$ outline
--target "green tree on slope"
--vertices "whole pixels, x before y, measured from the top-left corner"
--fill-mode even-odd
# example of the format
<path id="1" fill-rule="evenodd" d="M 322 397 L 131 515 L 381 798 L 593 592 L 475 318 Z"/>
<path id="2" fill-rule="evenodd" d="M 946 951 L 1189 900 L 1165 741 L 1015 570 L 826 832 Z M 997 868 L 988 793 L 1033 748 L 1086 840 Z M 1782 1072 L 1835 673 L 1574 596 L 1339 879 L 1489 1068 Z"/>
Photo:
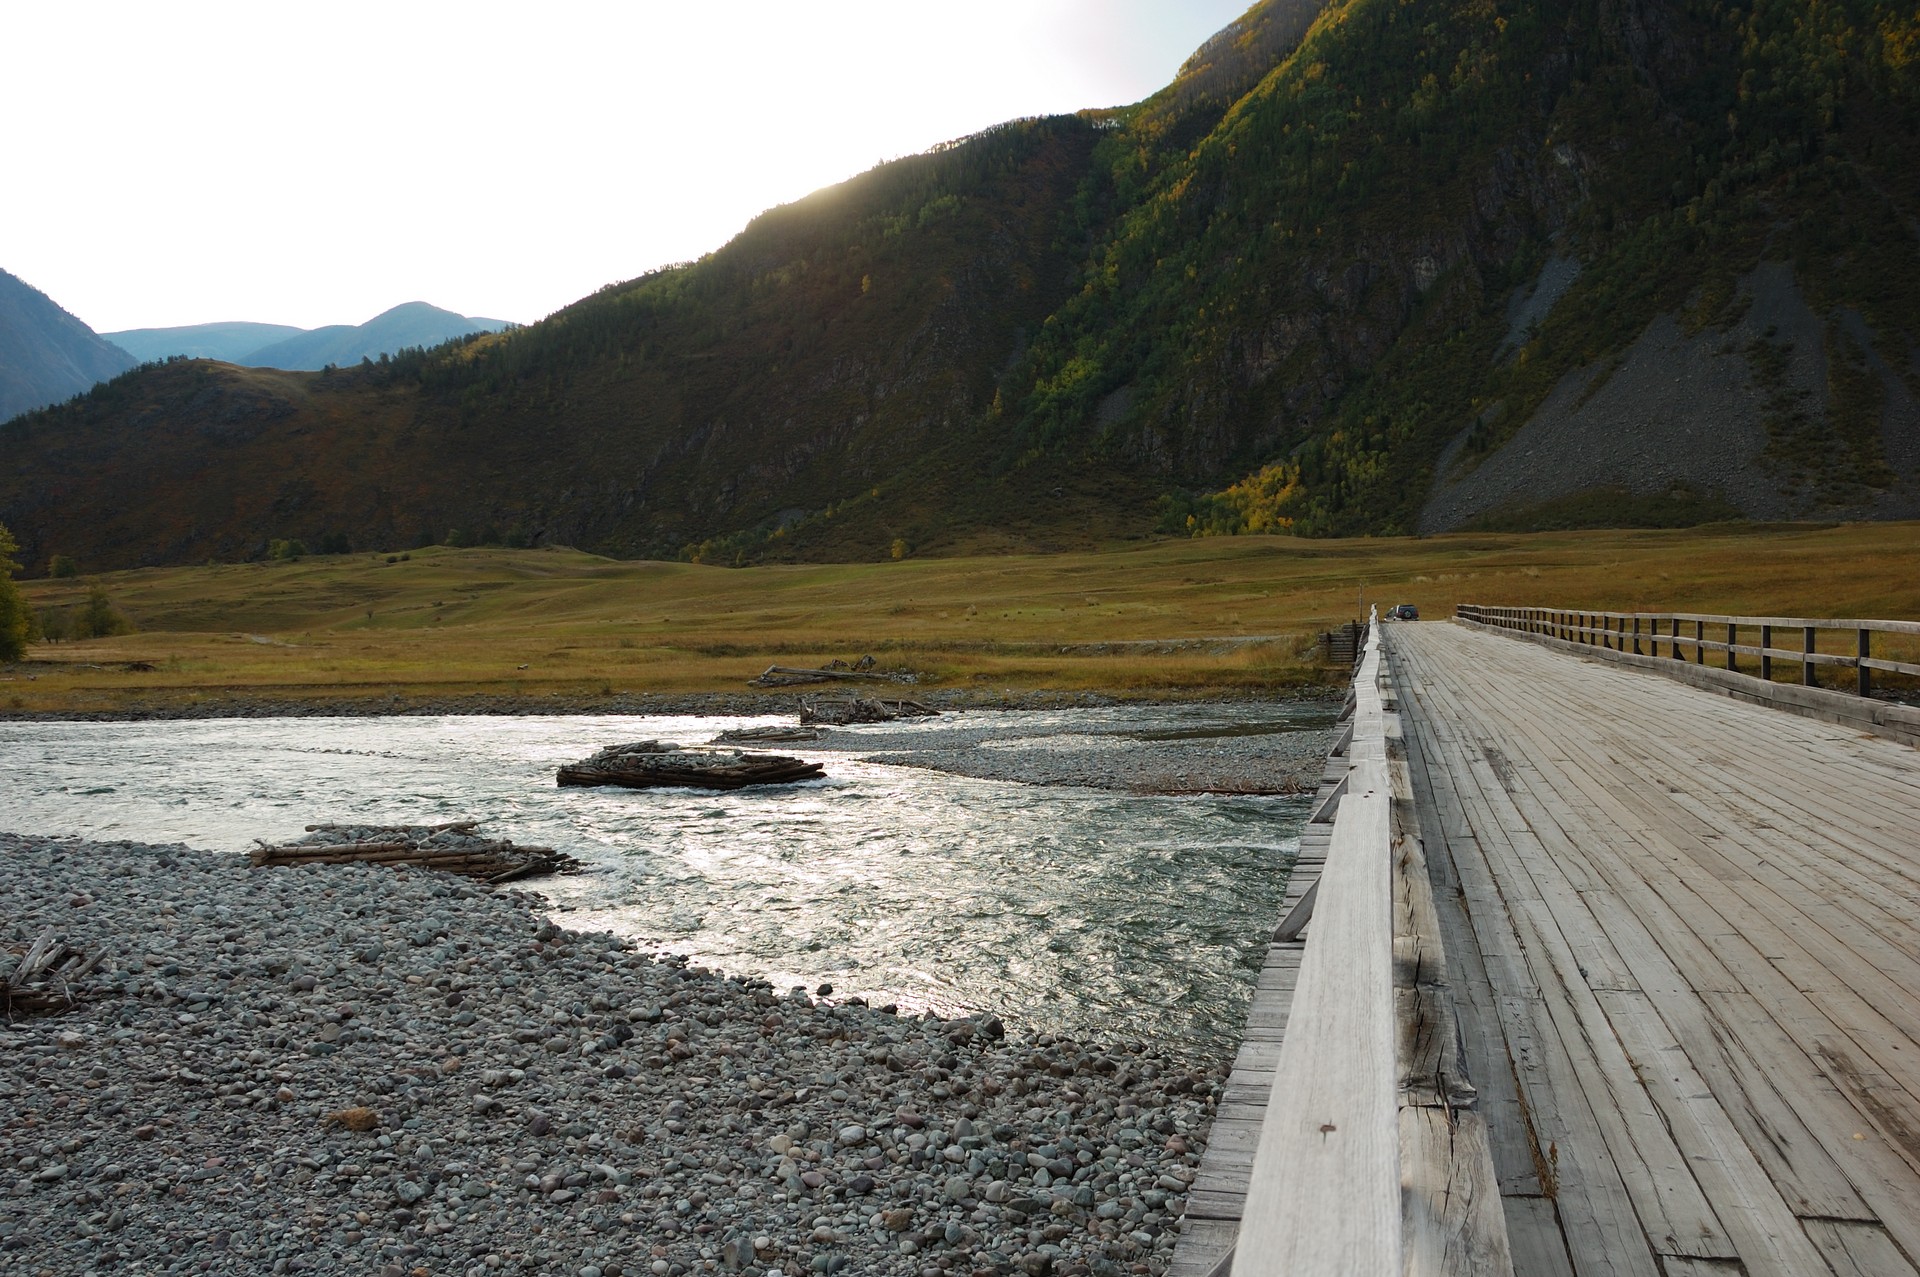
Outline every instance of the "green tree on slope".
<path id="1" fill-rule="evenodd" d="M 18 551 L 17 543 L 5 527 L 0 524 L 0 661 L 14 661 L 23 656 L 29 632 L 30 613 L 23 597 L 11 578 L 20 565 L 12 558 Z"/>

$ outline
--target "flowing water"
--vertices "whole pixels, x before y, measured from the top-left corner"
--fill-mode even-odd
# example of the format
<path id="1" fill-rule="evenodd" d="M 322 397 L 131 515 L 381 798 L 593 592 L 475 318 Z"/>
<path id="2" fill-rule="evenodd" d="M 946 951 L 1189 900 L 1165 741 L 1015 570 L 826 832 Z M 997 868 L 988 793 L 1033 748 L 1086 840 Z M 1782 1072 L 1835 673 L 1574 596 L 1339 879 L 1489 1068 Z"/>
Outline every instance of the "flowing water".
<path id="1" fill-rule="evenodd" d="M 169 843 L 240 852 L 256 837 L 283 841 L 313 822 L 424 823 L 472 817 L 521 844 L 557 846 L 587 862 L 592 872 L 532 882 L 574 928 L 605 929 L 724 971 L 940 1012 L 993 1011 L 1018 1026 L 1231 1050 L 1297 846 L 1309 800 L 1283 797 L 1167 797 L 976 779 L 867 761 L 863 752 L 802 745 L 774 748 L 827 762 L 826 781 L 724 794 L 554 787 L 553 768 L 611 742 L 656 737 L 690 745 L 764 718 L 562 716 L 217 720 L 132 723 L 0 723 L 0 830 Z M 1026 743 L 1099 731 L 1103 741 L 1204 739 L 1325 727 L 1325 709 L 1284 704 L 955 714 L 938 722 Z M 923 730 L 901 723 L 859 729 L 864 738 Z"/>

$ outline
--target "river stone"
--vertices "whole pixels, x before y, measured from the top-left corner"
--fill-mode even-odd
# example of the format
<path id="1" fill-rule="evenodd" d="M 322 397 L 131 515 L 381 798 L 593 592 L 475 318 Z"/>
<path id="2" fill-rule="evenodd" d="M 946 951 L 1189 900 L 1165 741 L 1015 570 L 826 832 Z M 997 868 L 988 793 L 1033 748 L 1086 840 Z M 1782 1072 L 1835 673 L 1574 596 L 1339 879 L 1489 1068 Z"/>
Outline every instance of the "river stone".
<path id="1" fill-rule="evenodd" d="M 1012 1257 L 1047 1259 L 1060 1274 L 1164 1273 L 1226 1062 L 1182 1059 L 1139 1043 L 975 1033 L 956 1045 L 944 1020 L 783 998 L 765 981 L 727 977 L 554 925 L 538 897 L 364 865 L 252 872 L 230 854 L 0 835 L 0 946 L 24 945 L 48 926 L 111 960 L 76 989 L 81 1004 L 59 1019 L 0 1025 L 0 1106 L 33 1106 L 33 1140 L 0 1145 L 0 1253 L 24 1273 L 104 1271 L 192 1251 L 219 1272 L 568 1274 L 841 1271 L 861 1277 L 916 1277 L 931 1260 L 944 1272 L 1008 1271 Z M 371 1105 L 381 1117 L 365 1131 L 329 1118 Z M 192 978 L 197 1012 L 168 992 Z M 408 930 L 432 932 L 428 948 L 406 944 Z M 595 1051 L 545 1052 L 554 1039 Z M 215 914 L 185 925 L 196 903 Z"/>

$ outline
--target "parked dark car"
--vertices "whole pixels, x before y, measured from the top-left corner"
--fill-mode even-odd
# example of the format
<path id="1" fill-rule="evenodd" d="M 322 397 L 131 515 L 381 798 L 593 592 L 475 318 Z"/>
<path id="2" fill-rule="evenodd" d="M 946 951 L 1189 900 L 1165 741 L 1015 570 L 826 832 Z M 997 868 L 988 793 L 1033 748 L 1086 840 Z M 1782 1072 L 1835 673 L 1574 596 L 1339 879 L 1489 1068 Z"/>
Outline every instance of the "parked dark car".
<path id="1" fill-rule="evenodd" d="M 1391 619 L 1413 621 L 1419 619 L 1419 612 L 1415 605 L 1403 603 L 1392 608 L 1388 614 Z"/>

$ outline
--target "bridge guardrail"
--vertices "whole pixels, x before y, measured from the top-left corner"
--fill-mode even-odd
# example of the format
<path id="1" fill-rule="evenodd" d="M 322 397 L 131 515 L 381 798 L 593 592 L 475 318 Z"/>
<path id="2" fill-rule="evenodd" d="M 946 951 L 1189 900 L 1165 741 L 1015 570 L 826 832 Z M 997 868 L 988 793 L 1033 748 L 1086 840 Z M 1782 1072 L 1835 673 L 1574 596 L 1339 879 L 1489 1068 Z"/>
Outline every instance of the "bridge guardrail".
<path id="1" fill-rule="evenodd" d="M 1708 652 L 1724 654 L 1725 668 L 1738 673 L 1740 656 L 1758 658 L 1760 679 L 1772 682 L 1774 660 L 1800 664 L 1802 684 L 1819 687 L 1817 670 L 1822 665 L 1855 671 L 1851 692 L 1862 697 L 1871 696 L 1875 670 L 1920 678 L 1920 664 L 1872 656 L 1873 633 L 1920 636 L 1920 622 L 1876 619 L 1820 619 L 1669 612 L 1652 613 L 1461 604 L 1456 607 L 1457 618 L 1489 627 L 1659 658 L 1664 644 L 1671 659 L 1705 665 Z M 1851 639 L 1852 653 L 1836 653 L 1817 650 L 1821 632 L 1842 632 Z M 1799 631 L 1800 648 L 1775 647 L 1775 631 Z M 1740 643 L 1740 630 L 1758 631 L 1758 642 Z M 1708 627 L 1724 628 L 1725 640 L 1707 638 Z M 1682 634 L 1682 625 L 1691 625 L 1693 633 Z"/>
<path id="2" fill-rule="evenodd" d="M 1388 1275 L 1401 1273 L 1402 1215 L 1392 948 L 1391 810 L 1381 678 L 1383 662 L 1377 616 L 1371 618 L 1354 684 L 1353 734 L 1347 748 L 1352 770 L 1337 815 L 1313 913 L 1315 940 L 1307 945 L 1248 1188 L 1240 1233 L 1231 1262 L 1234 1277 L 1327 1272 Z"/>
<path id="3" fill-rule="evenodd" d="M 1470 1272 L 1479 1277 L 1512 1277 L 1514 1267 L 1488 1132 L 1462 1053 L 1447 961 L 1403 744 L 1402 693 L 1374 610 L 1345 710 L 1350 726 L 1332 751 L 1348 761 L 1320 876 L 1294 913 L 1311 917 L 1233 1248 L 1208 1277 L 1276 1277 L 1328 1273 L 1368 1277 Z"/>

